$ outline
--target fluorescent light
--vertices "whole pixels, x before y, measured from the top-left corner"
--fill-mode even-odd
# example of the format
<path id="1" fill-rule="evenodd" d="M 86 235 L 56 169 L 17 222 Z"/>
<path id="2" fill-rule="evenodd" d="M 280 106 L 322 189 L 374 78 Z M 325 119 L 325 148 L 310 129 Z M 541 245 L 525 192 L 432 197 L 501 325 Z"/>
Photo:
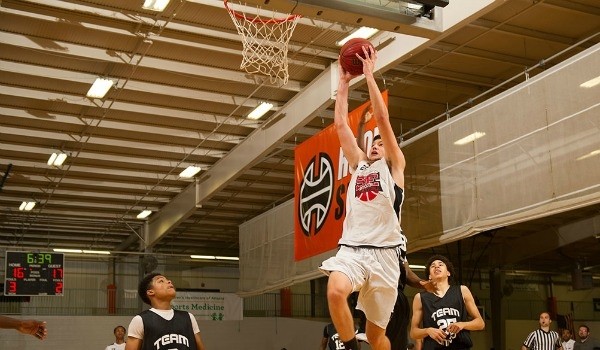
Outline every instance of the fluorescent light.
<path id="1" fill-rule="evenodd" d="M 82 252 L 86 254 L 96 254 L 105 255 L 109 255 L 112 254 L 108 251 L 92 250 L 91 250 L 83 250 Z"/>
<path id="2" fill-rule="evenodd" d="M 406 4 L 407 8 L 417 10 L 421 10 L 423 7 L 423 5 L 421 4 L 408 3 Z"/>
<path id="3" fill-rule="evenodd" d="M 219 256 L 214 257 L 218 260 L 226 260 L 235 261 L 239 261 L 239 257 L 235 257 Z"/>
<path id="4" fill-rule="evenodd" d="M 56 160 L 58 155 L 56 154 L 58 153 L 52 153 L 47 162 L 47 165 L 52 166 Z"/>
<path id="5" fill-rule="evenodd" d="M 254 109 L 246 118 L 255 120 L 260 118 L 261 117 L 273 107 L 273 104 L 266 102 L 261 102 L 261 104 Z"/>
<path id="6" fill-rule="evenodd" d="M 35 207 L 36 203 L 37 202 L 31 201 L 23 201 L 19 208 L 20 211 L 30 211 Z"/>
<path id="7" fill-rule="evenodd" d="M 67 157 L 67 154 L 64 153 L 60 153 L 56 158 L 55 162 L 54 160 L 54 165 L 57 166 L 61 166 L 63 164 Z"/>
<path id="8" fill-rule="evenodd" d="M 215 256 L 199 255 L 190 255 L 190 258 L 195 259 L 215 260 L 216 258 Z"/>
<path id="9" fill-rule="evenodd" d="M 139 219 L 143 219 L 149 216 L 152 212 L 151 210 L 144 210 L 138 214 L 137 217 Z"/>
<path id="10" fill-rule="evenodd" d="M 409 267 L 413 270 L 425 270 L 426 268 L 426 266 L 422 265 L 416 265 L 410 264 Z"/>
<path id="11" fill-rule="evenodd" d="M 91 250 L 71 249 L 63 248 L 54 248 L 53 251 L 56 252 L 71 253 L 75 253 L 82 254 L 80 253 L 91 254 L 97 254 L 108 255 L 112 254 L 109 251 Z"/>
<path id="12" fill-rule="evenodd" d="M 154 11 L 163 11 L 166 7 L 168 4 L 170 0 L 145 0 L 142 6 L 142 8 Z"/>
<path id="13" fill-rule="evenodd" d="M 239 261 L 239 257 L 218 256 L 200 255 L 190 255 L 190 258 L 194 259 L 213 260 L 220 260 L 235 261 Z"/>
<path id="14" fill-rule="evenodd" d="M 200 167 L 194 166 L 189 166 L 179 174 L 180 177 L 185 178 L 190 178 L 197 174 L 201 169 Z"/>
<path id="15" fill-rule="evenodd" d="M 581 156 L 576 159 L 577 161 L 585 159 L 598 155 L 600 155 L 600 149 L 596 150 L 595 150 L 585 155 Z"/>
<path id="16" fill-rule="evenodd" d="M 96 79 L 87 93 L 86 96 L 90 98 L 99 98 L 99 99 L 103 98 L 114 83 L 111 79 L 97 78 Z"/>
<path id="17" fill-rule="evenodd" d="M 67 157 L 67 154 L 61 152 L 59 153 L 52 153 L 47 162 L 49 166 L 59 167 L 63 164 Z"/>
<path id="18" fill-rule="evenodd" d="M 475 132 L 454 142 L 455 145 L 464 145 L 482 137 L 486 135 L 485 132 Z"/>
<path id="19" fill-rule="evenodd" d="M 368 39 L 373 36 L 373 35 L 379 31 L 378 29 L 367 27 L 360 27 L 360 28 L 349 35 L 345 38 L 341 40 L 336 43 L 337 46 L 342 46 L 348 41 L 351 39 L 357 38 L 361 38 Z"/>
<path id="20" fill-rule="evenodd" d="M 72 253 L 82 253 L 82 250 L 78 249 L 70 249 L 58 248 L 54 248 L 53 251 L 55 252 Z"/>
<path id="21" fill-rule="evenodd" d="M 585 88 L 591 88 L 599 84 L 600 84 L 600 76 L 597 77 L 592 79 L 581 84 L 580 87 Z"/>

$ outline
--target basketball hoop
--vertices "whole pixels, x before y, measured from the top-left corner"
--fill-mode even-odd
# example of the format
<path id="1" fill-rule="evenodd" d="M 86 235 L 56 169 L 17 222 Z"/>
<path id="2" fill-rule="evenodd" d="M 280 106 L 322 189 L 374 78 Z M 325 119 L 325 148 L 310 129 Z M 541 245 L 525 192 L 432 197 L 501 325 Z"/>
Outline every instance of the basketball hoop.
<path id="1" fill-rule="evenodd" d="M 288 17 L 279 19 L 272 17 L 269 19 L 260 19 L 260 11 L 256 17 L 249 17 L 242 13 L 238 13 L 228 6 L 228 1 L 224 0 L 224 4 L 230 15 L 242 40 L 243 47 L 242 54 L 243 58 L 240 68 L 251 74 L 261 73 L 270 77 L 271 84 L 275 82 L 279 79 L 283 80 L 283 85 L 287 84 L 289 77 L 287 55 L 289 41 L 301 15 L 289 15 Z"/>

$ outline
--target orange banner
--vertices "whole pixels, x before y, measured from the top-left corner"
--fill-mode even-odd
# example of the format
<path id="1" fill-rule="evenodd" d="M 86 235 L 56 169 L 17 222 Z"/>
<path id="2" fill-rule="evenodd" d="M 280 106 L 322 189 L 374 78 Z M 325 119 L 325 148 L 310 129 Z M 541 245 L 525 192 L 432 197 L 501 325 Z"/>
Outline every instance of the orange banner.
<path id="1" fill-rule="evenodd" d="M 350 175 L 347 161 L 343 155 L 335 129 L 332 124 L 295 148 L 295 197 L 294 201 L 295 215 L 295 261 L 302 260 L 336 248 L 342 232 L 342 227 L 345 214 L 345 203 L 347 187 L 350 180 Z M 349 113 L 349 123 L 356 136 L 359 122 L 370 109 L 371 103 L 368 101 Z M 366 147 L 370 148 L 374 136 L 378 134 L 375 121 L 371 118 L 364 126 L 363 134 L 359 138 Z M 387 90 L 382 93 L 386 106 L 388 99 Z"/>

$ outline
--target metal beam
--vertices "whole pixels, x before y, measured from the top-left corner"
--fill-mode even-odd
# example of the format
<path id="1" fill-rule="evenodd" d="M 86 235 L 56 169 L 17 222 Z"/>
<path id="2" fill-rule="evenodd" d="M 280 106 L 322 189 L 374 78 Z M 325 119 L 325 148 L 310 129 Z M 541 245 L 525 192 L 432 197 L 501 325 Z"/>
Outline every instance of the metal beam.
<path id="1" fill-rule="evenodd" d="M 259 105 L 262 100 L 229 94 L 228 95 L 195 89 L 185 88 L 152 83 L 131 79 L 127 80 L 127 84 L 120 82 L 121 78 L 117 78 L 113 77 L 113 80 L 117 80 L 115 88 L 131 92 L 148 93 L 166 96 L 177 96 L 181 98 L 186 98 L 191 100 L 212 102 L 254 108 Z M 65 83 L 71 83 L 82 84 L 82 96 L 98 76 L 94 74 L 75 72 L 63 69 L 46 67 L 3 60 L 0 59 L 0 70 L 26 75 L 37 76 L 53 79 Z M 278 107 L 274 106 L 271 110 L 276 111 Z"/>
<path id="2" fill-rule="evenodd" d="M 211 129 L 220 124 L 254 128 L 259 124 L 255 121 L 237 118 L 220 114 L 210 114 L 173 108 L 148 105 L 120 101 L 116 101 L 112 104 L 111 111 L 125 113 L 142 113 L 157 117 L 172 118 L 180 124 L 189 121 L 203 122 L 210 123 Z M 35 90 L 28 88 L 24 88 L 5 85 L 0 84 L 0 97 L 5 96 L 8 98 L 16 97 L 37 100 L 39 104 L 57 102 L 63 102 L 67 105 L 65 99 L 68 99 L 68 105 L 76 105 L 82 107 L 101 108 L 91 100 L 81 95 L 70 94 L 59 92 Z M 84 116 L 87 118 L 94 118 L 91 116 Z M 15 107 L 12 103 L 9 107 Z M 3 70 L 0 65 L 0 72 Z M 1 102 L 0 106 L 5 106 Z"/>

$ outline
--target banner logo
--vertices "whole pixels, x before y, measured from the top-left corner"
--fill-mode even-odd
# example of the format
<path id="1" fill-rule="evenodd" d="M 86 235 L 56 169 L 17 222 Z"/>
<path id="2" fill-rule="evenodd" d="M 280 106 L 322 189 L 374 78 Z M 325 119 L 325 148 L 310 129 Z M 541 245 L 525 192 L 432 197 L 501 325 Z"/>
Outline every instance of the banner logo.
<path id="1" fill-rule="evenodd" d="M 300 185 L 300 193 L 298 218 L 303 232 L 305 236 L 311 236 L 311 228 L 314 228 L 314 235 L 317 235 L 322 228 L 326 220 L 332 201 L 333 194 L 334 172 L 332 161 L 327 153 L 320 152 L 318 156 L 313 157 L 310 161 L 303 175 Z"/>

